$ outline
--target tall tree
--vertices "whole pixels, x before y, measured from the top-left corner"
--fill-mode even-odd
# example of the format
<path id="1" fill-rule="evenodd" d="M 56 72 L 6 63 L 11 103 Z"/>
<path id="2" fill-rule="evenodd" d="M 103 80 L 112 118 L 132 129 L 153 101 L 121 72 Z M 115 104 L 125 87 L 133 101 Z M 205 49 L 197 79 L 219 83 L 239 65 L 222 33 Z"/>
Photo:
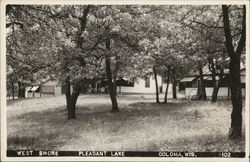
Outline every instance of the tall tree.
<path id="1" fill-rule="evenodd" d="M 172 80 L 172 91 L 173 99 L 176 99 L 177 98 L 176 89 L 176 79 L 175 74 L 175 70 L 173 67 L 172 72 L 172 78 L 171 76 Z"/>
<path id="2" fill-rule="evenodd" d="M 230 6 L 222 5 L 223 18 L 223 22 L 226 41 L 225 45 L 226 43 L 227 52 L 230 58 L 229 71 L 230 78 L 231 82 L 230 86 L 231 90 L 231 97 L 233 108 L 231 116 L 231 126 L 229 136 L 232 139 L 236 139 L 241 137 L 242 125 L 242 93 L 241 86 L 240 69 L 240 65 L 241 55 L 245 47 L 246 37 L 246 6 L 244 5 L 242 6 L 242 10 L 243 10 L 241 14 L 239 14 L 241 19 L 240 38 L 238 42 L 236 43 L 233 41 L 231 27 L 232 22 L 231 22 L 233 18 L 230 19 L 230 17 L 234 16 L 235 19 L 236 15 L 231 15 L 230 16 L 229 10 L 229 9 L 234 7 L 238 8 L 238 6 Z"/>
<path id="3" fill-rule="evenodd" d="M 139 56 L 138 53 L 139 52 L 137 43 L 139 38 L 141 37 L 139 33 L 142 31 L 135 29 L 138 22 L 138 18 L 137 14 L 133 15 L 131 13 L 138 9 L 131 6 L 97 6 L 94 13 L 89 17 L 91 26 L 97 31 L 97 34 L 101 39 L 98 47 L 100 56 L 100 69 L 101 76 L 106 77 L 108 81 L 108 85 L 109 93 L 112 105 L 112 109 L 111 112 L 118 112 L 119 110 L 118 103 L 116 98 L 117 94 L 117 79 L 122 77 L 133 78 L 136 76 L 132 69 L 135 67 L 137 58 Z"/>
<path id="4" fill-rule="evenodd" d="M 37 29 L 39 28 L 39 24 L 37 22 L 33 22 L 29 15 L 28 15 L 23 11 L 25 7 L 20 5 L 8 5 L 6 13 L 7 22 L 6 26 L 7 30 L 7 63 L 9 67 L 11 67 L 12 71 L 11 75 L 7 75 L 8 83 L 9 79 L 12 84 L 18 84 L 18 98 L 24 98 L 25 96 L 26 86 L 30 85 L 34 80 L 38 80 L 44 77 L 41 73 L 44 69 L 50 65 L 46 63 L 46 57 L 44 52 L 49 52 L 42 48 L 40 44 L 45 44 L 49 46 L 48 42 L 40 38 L 45 38 L 44 35 L 46 33 L 37 33 Z M 39 57 L 36 56 L 39 55 Z"/>
<path id="5" fill-rule="evenodd" d="M 167 71 L 167 83 L 165 93 L 164 99 L 164 103 L 167 103 L 168 92 L 170 80 L 170 74 L 171 68 L 172 67 L 168 66 Z"/>
<path id="6" fill-rule="evenodd" d="M 97 58 L 96 53 L 92 55 L 93 52 L 99 41 L 95 31 L 92 31 L 90 26 L 87 26 L 87 17 L 90 10 L 90 6 L 60 6 L 56 5 L 52 6 L 42 5 L 26 5 L 22 6 L 18 6 L 22 14 L 28 18 L 26 21 L 22 21 L 22 25 L 27 26 L 33 30 L 28 30 L 27 29 L 28 34 L 31 31 L 33 35 L 27 36 L 27 41 L 30 41 L 28 45 L 34 45 L 29 48 L 25 48 L 29 50 L 39 48 L 35 51 L 29 51 L 29 53 L 33 54 L 40 51 L 40 56 L 46 56 L 44 57 L 36 57 L 40 62 L 32 60 L 31 62 L 36 66 L 41 68 L 40 65 L 44 65 L 43 71 L 45 76 L 51 76 L 55 79 L 59 80 L 62 84 L 65 84 L 66 90 L 66 99 L 68 114 L 68 118 L 72 119 L 76 118 L 75 109 L 77 99 L 82 89 L 83 84 L 96 75 L 95 66 Z M 13 5 L 11 10 L 16 7 Z M 23 72 L 27 73 L 27 69 Z M 19 17 L 16 15 L 12 17 Z M 42 38 L 44 39 L 38 39 L 38 37 Z M 25 58 L 31 58 L 30 56 Z M 34 39 L 29 39 L 34 37 Z"/>
<path id="7" fill-rule="evenodd" d="M 113 78 L 111 70 L 111 66 L 110 57 L 107 55 L 105 59 L 106 70 L 108 81 L 109 92 L 112 104 L 112 112 L 117 112 L 119 111 L 118 106 L 117 100 L 116 97 L 116 86 L 115 81 L 116 83 L 116 79 L 115 77 L 113 82 L 112 80 Z M 106 43 L 106 47 L 107 53 L 108 53 L 111 47 L 110 46 L 110 40 L 111 39 L 107 38 Z"/>
<path id="8" fill-rule="evenodd" d="M 158 82 L 157 75 L 157 71 L 155 67 L 153 67 L 153 72 L 155 81 L 156 93 L 156 103 L 160 103 L 159 98 L 159 93 Z"/>

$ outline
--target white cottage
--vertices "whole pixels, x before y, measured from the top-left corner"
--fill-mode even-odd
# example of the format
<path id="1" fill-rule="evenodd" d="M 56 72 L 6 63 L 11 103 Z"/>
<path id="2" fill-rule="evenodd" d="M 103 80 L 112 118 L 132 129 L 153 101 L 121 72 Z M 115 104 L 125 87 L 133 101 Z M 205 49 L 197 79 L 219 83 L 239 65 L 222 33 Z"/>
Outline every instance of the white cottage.
<path id="1" fill-rule="evenodd" d="M 155 81 L 154 77 L 151 76 L 145 79 L 139 79 L 132 83 L 131 81 L 129 84 L 125 84 L 118 81 L 117 84 L 117 93 L 138 94 L 155 94 L 156 90 Z M 54 80 L 48 80 L 39 85 L 37 84 L 26 88 L 26 97 L 40 97 L 53 96 L 57 96 L 65 94 L 65 86 L 61 84 Z M 95 84 L 94 87 L 89 86 L 89 88 L 86 93 L 108 93 L 107 82 L 105 79 L 101 82 L 103 83 L 97 82 L 99 84 Z M 163 83 L 163 80 L 161 76 L 157 76 L 159 93 L 165 93 L 166 85 L 166 83 Z M 169 84 L 169 88 L 168 93 L 171 94 L 172 92 L 172 84 Z M 125 78 L 122 80 L 126 82 Z M 178 86 L 177 89 L 178 91 Z"/>
<path id="2" fill-rule="evenodd" d="M 156 89 L 155 82 L 155 80 L 152 76 L 145 79 L 139 79 L 132 84 L 133 85 L 127 86 L 118 86 L 117 88 L 117 92 L 120 93 L 151 93 L 155 93 Z M 159 76 L 157 76 L 158 86 L 160 94 L 161 93 L 163 92 L 163 85 L 162 78 Z"/>
<path id="3" fill-rule="evenodd" d="M 58 96 L 64 94 L 65 94 L 65 90 L 64 86 L 63 86 L 56 81 L 54 80 L 48 80 L 39 85 L 30 86 L 26 88 L 27 94 L 26 92 L 26 97 L 41 97 Z"/>

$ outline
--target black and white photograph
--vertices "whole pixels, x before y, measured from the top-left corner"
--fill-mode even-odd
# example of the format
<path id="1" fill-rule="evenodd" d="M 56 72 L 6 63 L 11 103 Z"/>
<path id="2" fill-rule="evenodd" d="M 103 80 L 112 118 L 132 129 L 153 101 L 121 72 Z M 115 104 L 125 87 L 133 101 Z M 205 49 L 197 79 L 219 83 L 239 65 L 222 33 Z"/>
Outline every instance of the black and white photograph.
<path id="1" fill-rule="evenodd" d="M 3 0 L 1 6 L 1 161 L 50 160 L 70 161 L 77 160 L 150 160 L 154 161 L 189 160 L 195 161 L 207 159 L 209 161 L 235 160 L 245 162 L 249 161 L 249 2 L 244 0 L 240 1 L 229 1 L 219 3 L 215 1 L 185 2 L 177 1 L 145 2 L 130 2 L 102 1 L 94 3 L 81 1 L 74 1 L 70 3 L 63 1 L 55 3 L 50 2 L 28 1 L 15 2 Z"/>

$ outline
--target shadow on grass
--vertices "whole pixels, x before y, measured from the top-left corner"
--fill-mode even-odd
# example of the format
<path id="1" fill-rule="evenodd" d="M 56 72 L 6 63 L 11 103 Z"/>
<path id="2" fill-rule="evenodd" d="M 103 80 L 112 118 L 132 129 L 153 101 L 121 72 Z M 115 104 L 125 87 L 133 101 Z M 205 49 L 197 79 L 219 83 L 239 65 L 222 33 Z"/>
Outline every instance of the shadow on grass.
<path id="1" fill-rule="evenodd" d="M 137 117 L 146 115 L 149 116 L 157 116 L 161 113 L 173 111 L 179 110 L 184 108 L 183 103 L 169 103 L 165 104 L 161 103 L 159 104 L 155 103 L 151 103 L 137 102 L 139 103 L 134 103 L 126 105 L 120 105 L 120 111 L 116 113 L 112 113 L 110 112 L 111 108 L 111 104 L 101 104 L 90 107 L 80 105 L 76 107 L 76 115 L 77 119 L 75 119 L 81 121 L 90 122 L 94 119 L 112 120 L 123 120 L 119 117 L 124 116 L 126 120 L 130 120 L 130 117 L 138 116 Z M 25 122 L 30 122 L 44 124 L 48 123 L 47 124 L 51 123 L 56 124 L 58 119 L 59 120 L 66 121 L 67 119 L 67 111 L 66 107 L 60 107 L 45 110 L 41 111 L 31 112 L 17 116 L 14 118 L 17 120 L 22 120 Z M 159 110 L 161 111 L 156 111 Z"/>
<path id="2" fill-rule="evenodd" d="M 67 120 L 67 111 L 65 107 L 59 107 L 47 110 L 32 112 L 9 118 L 8 117 L 8 121 L 13 121 L 8 123 L 8 128 L 12 129 L 12 133 L 8 135 L 8 148 L 25 148 L 36 149 L 39 144 L 39 149 L 50 149 L 62 144 L 75 137 L 77 138 L 81 131 L 77 131 L 80 129 L 85 131 L 85 126 L 93 124 L 92 128 L 96 127 L 95 121 L 101 121 L 101 123 L 115 123 L 121 120 L 121 123 L 125 123 L 127 121 L 132 121 L 139 117 L 153 117 L 158 116 L 165 112 L 166 114 L 170 111 L 176 110 L 176 108 L 180 108 L 179 103 L 173 104 L 170 103 L 166 104 L 147 103 L 139 102 L 139 103 L 127 104 L 129 105 L 120 104 L 120 111 L 116 113 L 110 113 L 111 108 L 111 104 L 99 104 L 92 106 L 84 106 L 78 105 L 76 109 L 76 115 L 77 119 L 73 120 Z M 71 132 L 65 132 L 66 127 L 71 127 Z M 50 146 L 46 146 L 46 142 L 50 144 Z M 64 139 L 57 140 L 59 137 Z M 15 123 L 18 121 L 18 124 Z"/>
<path id="3" fill-rule="evenodd" d="M 12 137 L 8 137 L 8 146 L 9 144 L 16 145 L 22 145 L 20 144 L 29 145 L 33 145 L 35 142 L 36 138 L 34 137 L 20 136 L 10 136 Z"/>
<path id="4" fill-rule="evenodd" d="M 41 136 L 35 135 L 29 135 L 20 133 L 8 136 L 7 141 L 7 149 L 10 150 L 45 150 L 56 149 L 58 145 L 64 144 L 64 142 L 56 140 L 54 140 L 55 138 L 56 135 L 57 137 L 60 133 L 59 132 L 57 133 L 53 132 L 55 133 L 46 133 L 39 135 Z"/>
<path id="5" fill-rule="evenodd" d="M 155 143 L 154 141 L 149 142 L 146 147 L 148 151 L 158 151 L 162 150 L 171 151 L 181 151 L 188 152 L 192 151 L 197 152 L 197 151 L 202 152 L 245 152 L 245 136 L 243 135 L 241 139 L 235 140 L 229 140 L 228 138 L 228 134 L 218 134 L 216 135 L 209 134 L 205 135 L 195 135 L 188 137 L 177 138 L 173 141 L 164 140 L 159 143 Z"/>
<path id="6" fill-rule="evenodd" d="M 28 100 L 32 100 L 37 99 L 39 98 L 19 98 L 15 99 L 7 99 L 6 101 L 6 105 L 9 106 L 10 106 L 19 102 L 22 102 Z"/>
<path id="7" fill-rule="evenodd" d="M 67 112 L 66 107 L 62 107 L 62 106 L 37 112 L 32 112 L 13 117 L 12 121 L 15 121 L 7 127 L 13 130 L 11 134 L 8 134 L 8 149 L 21 149 L 25 148 L 32 149 L 55 149 L 61 146 L 70 144 L 72 140 L 78 139 L 82 141 L 86 138 L 82 138 L 81 133 L 86 135 L 85 131 L 89 132 L 93 131 L 98 136 L 104 131 L 105 137 L 118 132 L 121 134 L 125 134 L 127 130 L 119 130 L 124 125 L 134 125 L 135 122 L 141 120 L 144 122 L 144 117 L 149 117 L 149 119 L 155 119 L 160 116 L 171 116 L 171 120 L 181 120 L 186 118 L 194 119 L 194 112 L 185 112 L 185 109 L 190 106 L 195 106 L 199 107 L 199 103 L 187 102 L 161 104 L 146 102 L 139 102 L 135 103 L 129 104 L 120 103 L 120 111 L 116 113 L 110 113 L 111 108 L 111 104 L 95 103 L 88 105 L 77 105 L 76 114 L 77 119 L 73 120 L 67 120 Z M 173 151 L 175 148 L 179 151 L 187 146 L 187 150 L 197 150 L 195 151 L 205 150 L 207 144 L 209 149 L 211 151 L 215 142 L 220 143 L 224 147 L 225 141 L 215 140 L 209 136 L 207 137 L 203 135 L 195 135 L 191 137 L 186 137 L 173 141 L 163 141 L 156 139 L 162 143 L 153 142 L 153 141 L 148 143 L 146 147 L 147 150 L 155 150 L 168 149 L 169 145 Z M 126 127 L 129 128 L 139 129 L 136 127 Z M 217 139 L 222 139 L 227 137 L 221 137 Z M 85 145 L 87 143 L 81 142 Z M 111 128 L 105 128 L 107 127 L 113 127 Z M 210 145 L 209 142 L 213 142 Z M 134 130 L 128 129 L 130 131 Z M 220 146 L 216 145 L 220 148 Z"/>

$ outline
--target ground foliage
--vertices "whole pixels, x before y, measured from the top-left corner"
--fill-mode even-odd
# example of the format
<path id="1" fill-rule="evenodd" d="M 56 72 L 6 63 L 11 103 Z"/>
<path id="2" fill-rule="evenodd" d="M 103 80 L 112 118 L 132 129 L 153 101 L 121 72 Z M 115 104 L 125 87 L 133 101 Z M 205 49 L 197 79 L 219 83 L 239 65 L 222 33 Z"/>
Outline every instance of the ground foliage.
<path id="1" fill-rule="evenodd" d="M 174 100 L 169 100 L 169 104 L 156 104 L 151 95 L 144 95 L 143 99 L 140 95 L 127 95 L 118 96 L 118 100 L 120 104 L 120 112 L 113 114 L 109 112 L 110 102 L 108 96 L 104 95 L 95 95 L 83 96 L 79 97 L 77 108 L 78 120 L 66 120 L 67 112 L 64 107 L 65 102 L 63 97 L 29 99 L 17 100 L 8 102 L 7 113 L 8 117 L 7 121 L 8 139 L 8 149 L 51 150 L 91 150 L 152 151 L 158 151 L 162 150 L 173 151 L 234 151 L 239 152 L 244 151 L 244 138 L 234 141 L 228 140 L 228 132 L 230 125 L 230 114 L 232 107 L 229 100 L 219 101 L 213 105 L 209 101 L 189 102 L 183 99 L 181 102 Z"/>

